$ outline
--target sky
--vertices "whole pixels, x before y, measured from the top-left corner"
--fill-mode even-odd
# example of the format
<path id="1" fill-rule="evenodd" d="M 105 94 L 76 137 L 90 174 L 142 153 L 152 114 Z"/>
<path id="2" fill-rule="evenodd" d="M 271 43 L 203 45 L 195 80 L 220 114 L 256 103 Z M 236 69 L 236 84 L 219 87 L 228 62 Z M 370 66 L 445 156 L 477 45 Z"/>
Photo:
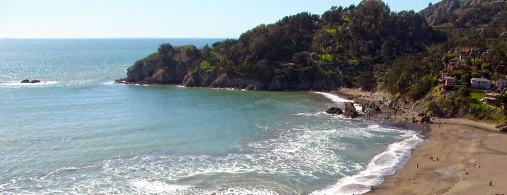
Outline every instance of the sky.
<path id="1" fill-rule="evenodd" d="M 320 15 L 334 6 L 342 6 L 347 7 L 352 4 L 357 5 L 361 0 L 222 0 L 0 0 L 0 38 L 237 38 L 244 32 L 260 24 L 268 24 L 273 23 L 286 16 L 304 12 Z M 430 2 L 435 3 L 440 0 L 384 0 L 390 7 L 392 11 L 412 10 L 418 11 L 427 7 Z"/>

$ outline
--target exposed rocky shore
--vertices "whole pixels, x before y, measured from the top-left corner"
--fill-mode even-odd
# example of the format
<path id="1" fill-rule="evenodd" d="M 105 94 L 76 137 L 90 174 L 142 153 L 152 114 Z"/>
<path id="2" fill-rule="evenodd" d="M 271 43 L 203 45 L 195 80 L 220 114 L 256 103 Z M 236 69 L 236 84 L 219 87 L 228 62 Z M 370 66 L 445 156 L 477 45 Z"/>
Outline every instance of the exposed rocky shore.
<path id="1" fill-rule="evenodd" d="M 341 97 L 343 97 L 352 100 L 357 104 L 361 106 L 362 108 L 359 115 L 366 118 L 370 118 L 393 121 L 394 122 L 415 122 L 413 123 L 424 122 L 429 123 L 432 119 L 424 113 L 419 112 L 422 108 L 422 107 L 413 102 L 400 100 L 394 100 L 387 94 L 383 92 L 369 92 L 361 91 L 358 89 L 342 89 L 335 92 L 334 93 Z"/>
<path id="2" fill-rule="evenodd" d="M 358 89 L 351 89 L 343 88 L 333 93 L 341 97 L 352 100 L 363 108 L 359 114 L 360 117 L 385 120 L 397 123 L 430 123 L 447 124 L 466 125 L 485 130 L 496 132 L 507 132 L 507 124 L 499 125 L 488 122 L 471 120 L 463 118 L 442 118 L 431 116 L 431 113 L 423 112 L 424 108 L 424 103 L 407 101 L 390 97 L 390 95 L 383 92 L 374 92 L 376 93 L 362 91 Z"/>

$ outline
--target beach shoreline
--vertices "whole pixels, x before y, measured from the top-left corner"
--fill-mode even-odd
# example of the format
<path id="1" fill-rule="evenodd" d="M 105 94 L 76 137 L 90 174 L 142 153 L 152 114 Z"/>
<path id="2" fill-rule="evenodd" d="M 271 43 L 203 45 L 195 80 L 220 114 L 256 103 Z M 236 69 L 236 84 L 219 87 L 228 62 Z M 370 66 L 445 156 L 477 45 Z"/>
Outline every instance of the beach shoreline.
<path id="1" fill-rule="evenodd" d="M 507 170 L 502 168 L 507 160 L 507 134 L 500 133 L 493 123 L 489 123 L 459 118 L 447 119 L 433 118 L 431 124 L 423 124 L 407 122 L 407 118 L 417 118 L 416 110 L 405 110 L 394 115 L 378 117 L 378 119 L 392 122 L 392 126 L 407 129 L 419 128 L 426 141 L 420 144 L 411 152 L 410 157 L 401 168 L 392 175 L 384 176 L 384 181 L 380 184 L 372 187 L 370 191 L 364 194 L 490 194 L 494 195 L 507 193 Z M 348 99 L 370 101 L 374 100 L 371 92 L 364 92 L 357 89 L 342 89 L 333 93 Z"/>
<path id="2" fill-rule="evenodd" d="M 502 168 L 507 159 L 507 147 L 503 144 L 507 142 L 507 134 L 503 134 L 484 130 L 472 126 L 455 124 L 427 124 L 428 132 L 427 141 L 416 148 L 412 153 L 410 158 L 405 164 L 403 168 L 399 170 L 393 175 L 385 177 L 384 181 L 367 194 L 496 194 L 494 193 L 502 194 L 507 192 L 507 186 L 503 185 L 507 182 L 507 171 Z M 491 186 L 488 184 L 492 182 Z"/>

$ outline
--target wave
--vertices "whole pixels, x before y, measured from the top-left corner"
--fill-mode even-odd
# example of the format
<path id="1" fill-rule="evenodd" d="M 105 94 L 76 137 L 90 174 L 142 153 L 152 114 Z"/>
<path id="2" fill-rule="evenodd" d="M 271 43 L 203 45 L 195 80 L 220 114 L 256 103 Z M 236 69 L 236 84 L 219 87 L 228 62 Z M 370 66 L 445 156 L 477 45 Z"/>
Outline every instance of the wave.
<path id="1" fill-rule="evenodd" d="M 371 186 L 376 186 L 380 184 L 384 181 L 384 176 L 392 175 L 406 163 L 410 156 L 411 152 L 416 146 L 424 141 L 418 133 L 412 131 L 408 131 L 405 135 L 406 139 L 389 145 L 387 150 L 375 156 L 368 165 L 366 169 L 355 175 L 343 177 L 344 178 L 339 179 L 337 183 L 322 190 L 319 190 L 312 193 L 313 195 L 328 194 L 362 194 L 370 191 Z"/>
<path id="2" fill-rule="evenodd" d="M 326 112 L 309 113 L 308 113 L 301 112 L 294 114 L 290 114 L 293 116 L 321 116 L 326 114 Z"/>
<path id="3" fill-rule="evenodd" d="M 139 194 L 183 194 L 188 193 L 189 189 L 193 187 L 189 185 L 174 185 L 168 184 L 164 182 L 158 181 L 150 181 L 152 182 L 145 180 L 136 180 L 132 182 L 131 182 L 130 186 L 133 190 L 134 193 Z"/>
<path id="4" fill-rule="evenodd" d="M 8 82 L 0 83 L 0 85 L 9 86 L 39 86 L 43 86 L 54 85 L 60 83 L 57 81 L 42 81 L 38 83 L 21 83 L 18 81 L 12 81 Z"/>
<path id="5" fill-rule="evenodd" d="M 229 188 L 224 190 L 220 190 L 217 192 L 216 192 L 212 194 L 223 195 L 253 195 L 251 194 L 260 195 L 278 195 L 279 193 L 267 189 L 259 188 L 252 188 L 236 187 L 232 187 L 234 188 Z"/>
<path id="6" fill-rule="evenodd" d="M 102 83 L 104 85 L 114 85 L 115 83 L 115 81 L 107 81 Z"/>
<path id="7" fill-rule="evenodd" d="M 354 103 L 354 108 L 355 106 L 356 110 L 361 111 L 362 109 L 362 108 L 359 104 L 355 104 L 354 101 L 346 99 L 345 99 L 334 94 L 323 92 L 314 92 L 312 93 L 320 94 L 327 98 L 336 103 L 342 104 L 346 102 L 350 102 Z"/>

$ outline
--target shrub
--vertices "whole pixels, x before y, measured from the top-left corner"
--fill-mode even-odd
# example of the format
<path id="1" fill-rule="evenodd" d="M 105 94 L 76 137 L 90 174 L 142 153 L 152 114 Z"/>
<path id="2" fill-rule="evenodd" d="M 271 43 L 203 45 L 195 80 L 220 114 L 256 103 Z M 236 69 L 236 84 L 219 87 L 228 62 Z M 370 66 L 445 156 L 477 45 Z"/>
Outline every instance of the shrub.
<path id="1" fill-rule="evenodd" d="M 469 92 L 468 88 L 464 87 L 460 87 L 462 88 L 459 88 L 458 93 L 461 97 L 466 97 L 470 95 L 470 90 Z"/>
<path id="2" fill-rule="evenodd" d="M 417 100 L 425 96 L 432 88 L 436 83 L 434 81 L 432 76 L 430 75 L 428 75 L 424 77 L 413 87 L 412 87 L 408 94 L 408 96 L 414 100 Z"/>

